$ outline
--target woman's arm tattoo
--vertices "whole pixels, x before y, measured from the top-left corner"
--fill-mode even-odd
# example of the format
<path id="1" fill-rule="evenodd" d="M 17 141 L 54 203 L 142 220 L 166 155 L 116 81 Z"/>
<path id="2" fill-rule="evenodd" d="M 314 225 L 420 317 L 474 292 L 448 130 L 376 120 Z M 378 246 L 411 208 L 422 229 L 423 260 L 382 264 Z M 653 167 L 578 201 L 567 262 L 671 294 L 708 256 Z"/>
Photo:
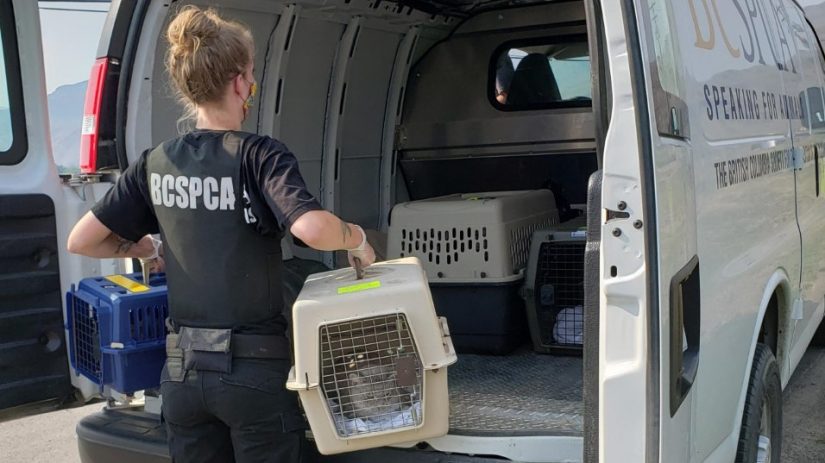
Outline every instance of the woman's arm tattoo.
<path id="1" fill-rule="evenodd" d="M 352 233 L 352 232 L 349 226 L 345 221 L 341 220 L 340 221 L 342 235 L 345 248 Z"/>
<path id="2" fill-rule="evenodd" d="M 114 235 L 117 242 L 117 247 L 115 251 L 116 254 L 126 254 L 131 248 L 135 243 L 131 241 L 121 237 L 117 235 Z"/>

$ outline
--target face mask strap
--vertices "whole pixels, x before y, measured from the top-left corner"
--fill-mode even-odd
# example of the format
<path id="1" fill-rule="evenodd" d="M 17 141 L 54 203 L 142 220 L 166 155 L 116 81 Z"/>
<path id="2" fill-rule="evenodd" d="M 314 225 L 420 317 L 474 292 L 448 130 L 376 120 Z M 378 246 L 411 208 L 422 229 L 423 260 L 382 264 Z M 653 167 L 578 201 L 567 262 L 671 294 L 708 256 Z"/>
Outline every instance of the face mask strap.
<path id="1" fill-rule="evenodd" d="M 257 83 L 253 82 L 251 85 L 250 89 L 250 93 L 246 101 L 245 100 L 245 105 L 247 109 L 252 106 L 254 102 L 254 98 L 256 94 L 257 88 Z"/>
<path id="2" fill-rule="evenodd" d="M 250 84 L 250 92 L 248 96 L 244 101 L 243 108 L 246 113 L 254 103 L 254 98 L 256 94 L 257 90 L 257 84 L 255 81 L 249 82 L 242 74 L 242 77 L 246 82 Z"/>

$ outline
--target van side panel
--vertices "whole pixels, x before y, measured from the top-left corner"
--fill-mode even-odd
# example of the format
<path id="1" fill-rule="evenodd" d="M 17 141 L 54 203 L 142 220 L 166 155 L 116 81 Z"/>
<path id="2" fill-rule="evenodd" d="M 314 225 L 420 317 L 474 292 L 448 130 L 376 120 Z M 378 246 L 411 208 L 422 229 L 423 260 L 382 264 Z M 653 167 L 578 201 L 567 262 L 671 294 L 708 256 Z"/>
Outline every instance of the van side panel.
<path id="1" fill-rule="evenodd" d="M 732 460 L 750 369 L 754 335 L 757 330 L 762 299 L 772 275 L 779 270 L 787 275 L 795 298 L 800 276 L 800 237 L 796 219 L 795 175 L 792 167 L 793 143 L 789 120 L 799 118 L 798 90 L 787 87 L 797 73 L 792 65 L 790 25 L 776 19 L 773 8 L 776 3 L 759 0 L 750 5 L 728 2 L 673 2 L 674 18 L 688 18 L 675 24 L 679 50 L 685 65 L 685 98 L 690 132 L 688 154 L 692 154 L 697 253 L 701 268 L 699 373 L 693 388 L 693 415 L 691 453 L 697 462 L 706 459 L 726 438 L 729 444 L 718 458 Z M 660 196 L 660 209 L 673 207 L 666 196 Z M 669 278 L 662 273 L 662 289 Z"/>

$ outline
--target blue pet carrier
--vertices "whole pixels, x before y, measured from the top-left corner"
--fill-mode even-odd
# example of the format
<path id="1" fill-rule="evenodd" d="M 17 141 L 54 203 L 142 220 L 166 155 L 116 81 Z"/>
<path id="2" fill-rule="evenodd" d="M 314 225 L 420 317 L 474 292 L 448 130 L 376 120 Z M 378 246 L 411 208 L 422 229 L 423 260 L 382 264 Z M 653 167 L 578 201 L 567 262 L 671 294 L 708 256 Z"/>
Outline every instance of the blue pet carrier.
<path id="1" fill-rule="evenodd" d="M 71 362 L 75 369 L 101 387 L 107 386 L 116 391 L 127 394 L 159 386 L 159 376 L 165 360 L 165 320 L 168 314 L 166 282 L 164 274 L 153 275 L 148 286 L 143 284 L 141 275 L 137 273 L 84 279 L 67 294 L 68 329 Z"/>

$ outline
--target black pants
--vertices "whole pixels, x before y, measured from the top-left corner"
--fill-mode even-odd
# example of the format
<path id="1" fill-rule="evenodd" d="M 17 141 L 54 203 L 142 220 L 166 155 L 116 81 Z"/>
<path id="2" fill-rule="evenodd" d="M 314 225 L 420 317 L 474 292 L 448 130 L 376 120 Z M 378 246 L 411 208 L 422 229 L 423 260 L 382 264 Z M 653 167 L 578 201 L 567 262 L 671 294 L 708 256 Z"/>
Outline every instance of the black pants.
<path id="1" fill-rule="evenodd" d="M 174 463 L 223 463 L 227 462 L 250 463 L 297 463 L 302 461 L 302 450 L 306 447 L 304 433 L 306 426 L 298 408 L 297 395 L 284 389 L 289 365 L 288 360 L 234 359 L 231 373 L 189 370 L 182 379 L 178 364 L 171 358 L 161 375 L 162 410 L 167 427 L 170 452 Z"/>

